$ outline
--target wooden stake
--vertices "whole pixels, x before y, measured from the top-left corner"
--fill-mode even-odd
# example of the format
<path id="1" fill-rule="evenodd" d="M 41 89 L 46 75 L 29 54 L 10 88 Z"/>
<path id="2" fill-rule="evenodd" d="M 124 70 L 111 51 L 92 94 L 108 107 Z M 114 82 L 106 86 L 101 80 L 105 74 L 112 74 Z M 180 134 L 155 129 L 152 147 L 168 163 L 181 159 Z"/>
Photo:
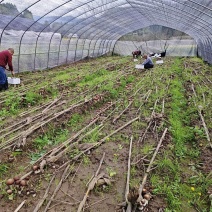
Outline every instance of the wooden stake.
<path id="1" fill-rule="evenodd" d="M 80 165 L 81 165 L 83 160 L 81 160 L 81 161 L 73 176 L 69 185 L 71 185 L 73 182 L 74 178 L 76 175 L 80 167 Z M 65 181 L 69 175 L 69 174 L 65 177 Z"/>
<path id="2" fill-rule="evenodd" d="M 14 212 L 18 212 L 22 207 L 25 203 L 26 201 L 25 199 L 15 210 Z"/>
<path id="3" fill-rule="evenodd" d="M 100 170 L 102 164 L 105 156 L 105 152 L 104 152 L 102 157 L 98 168 L 93 178 L 89 184 L 86 194 L 85 193 L 84 197 L 79 206 L 77 212 L 81 212 L 87 199 L 89 193 L 94 187 L 98 179 L 102 177 L 103 176 L 99 177 L 101 176 L 98 177 L 98 174 Z"/>
<path id="4" fill-rule="evenodd" d="M 110 197 L 107 197 L 102 199 L 98 201 L 97 201 L 86 207 L 84 208 L 86 209 L 90 207 L 103 201 L 109 198 Z"/>
<path id="5" fill-rule="evenodd" d="M 128 202 L 128 198 L 127 197 L 129 193 L 129 187 L 130 175 L 131 157 L 132 146 L 133 136 L 131 136 L 130 146 L 129 150 L 128 165 L 127 179 L 125 193 L 125 198 L 126 202 Z"/>
<path id="6" fill-rule="evenodd" d="M 200 104 L 198 107 L 198 112 L 202 122 L 205 132 L 207 139 L 207 140 L 209 143 L 211 149 L 212 149 L 212 145 L 211 140 L 209 135 L 209 131 L 206 124 L 203 116 L 201 110 L 202 112 L 202 107 Z M 191 87 L 192 85 L 192 89 L 195 96 L 197 99 L 197 95 L 195 91 L 194 85 L 192 83 Z M 197 108 L 197 106 L 196 101 L 194 99 L 194 103 Z"/>
<path id="7" fill-rule="evenodd" d="M 49 201 L 46 206 L 45 210 L 42 212 L 46 212 L 48 209 L 55 196 L 60 188 L 63 182 L 67 172 L 69 170 L 70 166 L 70 164 L 69 164 L 64 171 L 62 175 L 61 179 L 59 183 L 55 189 Z"/>
<path id="8" fill-rule="evenodd" d="M 164 114 L 164 110 L 165 106 L 164 108 L 165 104 L 165 99 L 163 97 L 162 108 L 162 114 Z"/>
<path id="9" fill-rule="evenodd" d="M 145 137 L 146 134 L 148 130 L 152 124 L 153 120 L 152 120 L 155 113 L 155 110 L 158 100 L 157 98 L 154 104 L 154 108 L 151 115 L 149 124 L 148 125 L 146 129 L 145 130 L 145 131 L 142 136 L 138 141 L 138 143 L 142 142 Z"/>
<path id="10" fill-rule="evenodd" d="M 131 136 L 130 146 L 129 150 L 128 165 L 127 179 L 125 193 L 125 200 L 127 204 L 127 210 L 125 211 L 130 212 L 131 212 L 132 208 L 132 204 L 128 201 L 129 187 L 130 176 L 131 162 L 131 158 L 132 146 L 133 136 Z"/>
<path id="11" fill-rule="evenodd" d="M 94 144 L 94 145 L 83 151 L 79 154 L 73 158 L 73 160 L 77 160 L 80 156 L 88 151 L 89 151 L 89 150 L 101 145 L 103 143 L 110 137 L 126 127 L 135 121 L 136 121 L 141 118 L 140 117 L 140 116 L 137 117 L 128 122 L 127 123 L 116 130 L 114 131 L 110 134 L 102 139 L 98 142 Z"/>
<path id="12" fill-rule="evenodd" d="M 64 151 L 65 153 L 69 147 L 70 143 L 86 130 L 92 125 L 97 122 L 97 120 L 100 118 L 98 117 L 91 122 L 85 127 L 79 131 L 69 139 L 63 143 L 58 147 L 54 149 L 48 157 L 47 160 L 47 162 L 54 162 L 58 160 L 58 159 L 64 155 Z"/>
<path id="13" fill-rule="evenodd" d="M 55 103 L 61 99 L 61 97 L 60 97 L 58 98 L 57 98 L 48 105 L 42 112 L 43 113 L 47 112 L 51 106 L 55 104 Z"/>
<path id="14" fill-rule="evenodd" d="M 114 123 L 127 111 L 132 104 L 133 102 L 134 101 L 130 101 L 130 103 L 128 105 L 118 116 L 113 119 L 112 123 Z"/>
<path id="15" fill-rule="evenodd" d="M 146 185 L 147 177 L 151 169 L 151 167 L 157 154 L 160 147 L 165 136 L 168 129 L 169 128 L 165 128 L 165 129 L 161 138 L 153 155 L 151 160 L 145 173 L 141 184 L 139 188 L 139 196 L 137 200 L 137 202 L 141 202 L 139 201 L 143 200 L 142 194 L 142 190 L 143 190 L 145 183 Z"/>
<path id="16" fill-rule="evenodd" d="M 48 186 L 43 197 L 38 203 L 36 206 L 36 207 L 33 211 L 33 212 L 37 212 L 43 204 L 46 199 L 48 196 L 49 190 L 53 181 L 55 178 L 55 173 L 52 177 Z"/>
<path id="17" fill-rule="evenodd" d="M 200 110 L 201 106 L 199 106 L 198 111 L 200 117 L 204 128 L 207 139 L 207 140 L 209 143 L 211 149 L 212 149 L 212 145 L 211 140 L 209 135 L 209 131 L 206 124 L 204 120 L 204 118 L 201 112 L 201 108 Z"/>

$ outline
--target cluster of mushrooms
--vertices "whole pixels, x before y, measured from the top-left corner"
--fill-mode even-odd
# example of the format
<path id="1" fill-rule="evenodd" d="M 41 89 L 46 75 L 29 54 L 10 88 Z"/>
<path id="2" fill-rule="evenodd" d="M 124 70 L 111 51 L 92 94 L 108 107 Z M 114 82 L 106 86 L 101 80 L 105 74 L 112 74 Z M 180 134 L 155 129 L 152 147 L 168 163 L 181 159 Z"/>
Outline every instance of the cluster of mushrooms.
<path id="1" fill-rule="evenodd" d="M 10 195 L 14 193 L 17 193 L 17 190 L 19 194 L 22 194 L 22 190 L 23 191 L 26 186 L 27 188 L 29 177 L 26 177 L 23 179 L 18 176 L 13 177 L 15 178 L 11 178 L 7 180 L 5 181 L 7 182 L 5 182 L 7 186 L 6 191 L 8 195 Z M 26 192 L 27 195 L 32 194 L 34 196 L 36 196 L 35 191 L 31 189 L 32 190 L 28 190 L 30 189 L 26 190 Z M 40 168 L 36 165 L 35 164 L 32 168 L 33 172 L 36 173 L 39 169 Z"/>

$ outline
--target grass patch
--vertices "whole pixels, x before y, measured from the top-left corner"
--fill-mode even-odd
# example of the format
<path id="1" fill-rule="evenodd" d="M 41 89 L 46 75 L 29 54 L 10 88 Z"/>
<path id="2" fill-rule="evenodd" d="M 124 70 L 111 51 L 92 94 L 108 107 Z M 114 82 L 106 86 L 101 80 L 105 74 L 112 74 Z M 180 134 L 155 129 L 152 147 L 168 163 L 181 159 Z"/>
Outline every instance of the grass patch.
<path id="1" fill-rule="evenodd" d="M 171 132 L 173 145 L 169 145 L 170 150 L 163 154 L 157 162 L 158 168 L 157 175 L 152 174 L 150 180 L 155 187 L 154 192 L 157 194 L 163 194 L 166 198 L 168 206 L 166 211 L 175 211 L 179 212 L 188 211 L 195 205 L 199 208 L 206 208 L 206 200 L 202 198 L 202 194 L 206 191 L 209 186 L 210 180 L 204 176 L 196 176 L 196 168 L 191 169 L 189 165 L 193 160 L 195 164 L 199 156 L 199 150 L 195 144 L 196 142 L 196 134 L 202 137 L 202 132 L 199 128 L 191 126 L 191 120 L 195 120 L 196 116 L 196 109 L 191 104 L 188 108 L 188 99 L 186 98 L 185 79 L 183 73 L 182 62 L 178 57 L 167 72 L 172 76 L 172 80 L 170 82 L 169 93 L 170 99 L 168 113 L 168 120 L 170 124 L 169 131 Z M 189 180 L 193 178 L 193 181 Z"/>

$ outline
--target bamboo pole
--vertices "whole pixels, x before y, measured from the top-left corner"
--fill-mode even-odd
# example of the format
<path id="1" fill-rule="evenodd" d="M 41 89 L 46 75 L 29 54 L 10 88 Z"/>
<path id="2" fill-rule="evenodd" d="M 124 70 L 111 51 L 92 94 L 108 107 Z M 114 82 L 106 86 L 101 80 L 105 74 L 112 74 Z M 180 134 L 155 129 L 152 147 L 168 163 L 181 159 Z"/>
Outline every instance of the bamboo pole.
<path id="1" fill-rule="evenodd" d="M 137 202 L 141 202 L 142 198 L 143 199 L 142 195 L 142 191 L 144 187 L 144 186 L 146 183 L 148 175 L 151 170 L 152 165 L 154 161 L 160 147 L 168 129 L 169 128 L 165 128 L 165 129 L 161 138 L 153 155 L 151 160 L 145 173 L 141 184 L 139 188 L 139 196 L 137 200 Z"/>
<path id="2" fill-rule="evenodd" d="M 132 208 L 132 204 L 128 201 L 129 188 L 130 174 L 131 164 L 131 160 L 132 146 L 133 136 L 131 136 L 130 146 L 129 150 L 128 165 L 127 179 L 125 193 L 125 200 L 127 204 L 127 210 L 125 211 L 130 212 L 131 212 Z"/>
<path id="3" fill-rule="evenodd" d="M 41 207 L 48 196 L 49 191 L 52 183 L 55 178 L 55 175 L 53 175 L 47 188 L 42 199 L 40 200 L 33 211 L 34 212 L 35 212 L 39 211 L 40 207 Z"/>
<path id="4" fill-rule="evenodd" d="M 81 201 L 79 206 L 77 212 L 81 212 L 87 199 L 89 193 L 94 187 L 96 183 L 99 178 L 98 175 L 102 164 L 105 156 L 105 152 L 104 152 L 102 157 L 98 168 L 93 178 L 89 184 L 86 194 L 84 196 L 83 200 Z"/>
<path id="5" fill-rule="evenodd" d="M 16 208 L 14 212 L 18 212 L 23 206 L 25 204 L 26 200 L 23 200 L 25 201 L 21 201 L 23 202 Z"/>

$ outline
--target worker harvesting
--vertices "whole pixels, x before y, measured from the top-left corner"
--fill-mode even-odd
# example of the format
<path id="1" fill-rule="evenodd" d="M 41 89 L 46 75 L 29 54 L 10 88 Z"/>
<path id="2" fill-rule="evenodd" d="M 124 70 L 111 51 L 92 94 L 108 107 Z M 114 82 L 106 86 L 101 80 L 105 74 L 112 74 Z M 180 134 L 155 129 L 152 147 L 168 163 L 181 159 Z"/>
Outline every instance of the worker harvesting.
<path id="1" fill-rule="evenodd" d="M 147 69 L 155 67 L 154 66 L 154 64 L 151 58 L 152 57 L 150 57 L 145 54 L 144 56 L 143 54 L 143 58 L 146 60 L 140 65 L 144 65 L 144 68 Z"/>
<path id="2" fill-rule="evenodd" d="M 14 49 L 13 48 L 9 48 L 8 50 L 1 51 L 0 54 L 0 91 L 5 90 L 9 89 L 8 88 L 8 82 L 6 73 L 6 69 L 7 71 L 6 67 L 8 64 L 9 70 L 10 71 L 11 71 L 12 76 L 14 76 L 14 72 L 12 62 L 12 57 L 14 53 Z"/>
<path id="3" fill-rule="evenodd" d="M 137 57 L 141 55 L 141 51 L 139 50 L 134 51 L 132 52 L 133 58 L 139 58 Z"/>

